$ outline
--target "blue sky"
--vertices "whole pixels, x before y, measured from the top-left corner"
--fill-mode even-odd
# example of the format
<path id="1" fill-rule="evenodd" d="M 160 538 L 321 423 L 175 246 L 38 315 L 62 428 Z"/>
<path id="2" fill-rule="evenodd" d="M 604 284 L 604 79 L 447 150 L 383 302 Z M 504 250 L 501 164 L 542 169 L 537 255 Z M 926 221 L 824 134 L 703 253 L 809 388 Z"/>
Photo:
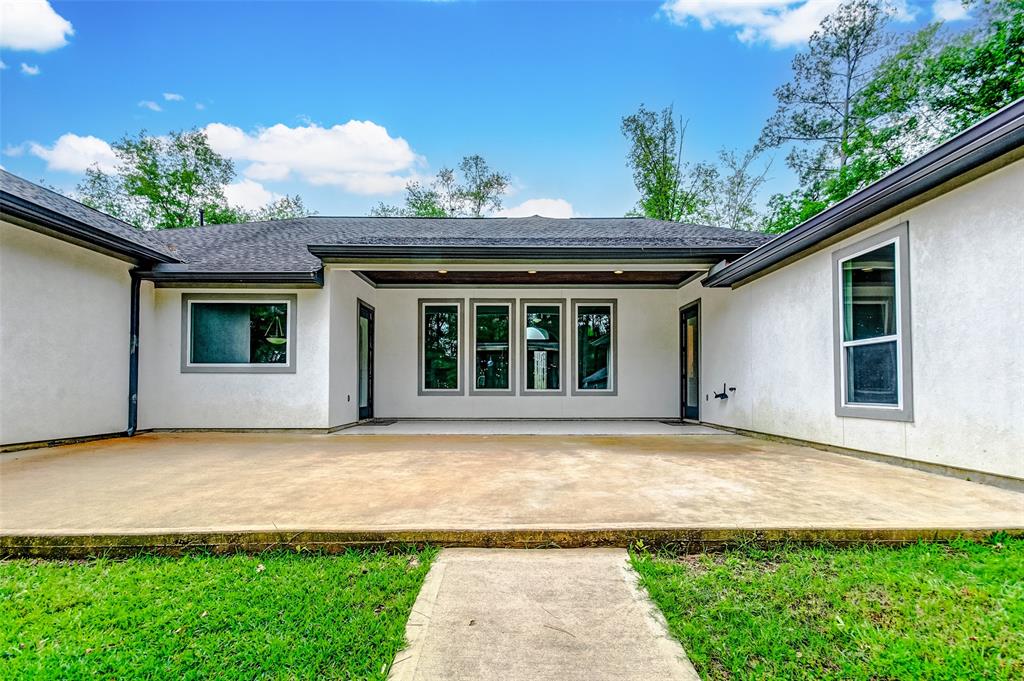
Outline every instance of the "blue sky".
<path id="1" fill-rule="evenodd" d="M 109 142 L 144 129 L 157 134 L 188 127 L 206 127 L 215 148 L 234 159 L 240 176 L 228 196 L 252 206 L 281 193 L 298 193 L 320 214 L 363 215 L 378 201 L 399 202 L 404 184 L 476 152 L 515 179 L 504 204 L 515 212 L 621 216 L 636 203 L 631 173 L 624 163 L 626 144 L 619 131 L 620 119 L 643 103 L 658 108 L 671 104 L 689 123 L 685 155 L 688 160 L 711 160 L 720 147 L 750 147 L 774 105 L 772 90 L 788 79 L 790 59 L 832 0 L 784 0 L 554 3 L 440 2 L 333 3 L 325 2 L 51 2 L 32 0 L 18 8 L 3 0 L 0 84 L 0 164 L 14 173 L 71 189 L 89 163 L 110 164 Z M 905 10 L 916 22 L 936 16 L 959 17 L 956 0 L 921 1 Z M 778 152 L 767 189 L 789 190 L 792 180 Z"/>

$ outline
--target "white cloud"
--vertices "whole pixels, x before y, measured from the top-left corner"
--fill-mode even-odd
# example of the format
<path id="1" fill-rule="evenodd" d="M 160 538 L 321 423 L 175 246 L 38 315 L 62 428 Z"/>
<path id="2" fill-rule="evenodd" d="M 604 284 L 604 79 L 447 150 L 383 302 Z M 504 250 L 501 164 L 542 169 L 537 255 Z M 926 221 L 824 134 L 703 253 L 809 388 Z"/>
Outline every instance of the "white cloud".
<path id="1" fill-rule="evenodd" d="M 710 30 L 720 26 L 735 28 L 737 39 L 748 44 L 764 42 L 775 48 L 783 48 L 803 44 L 818 27 L 823 19 L 841 4 L 841 0 L 666 0 L 660 10 L 672 22 L 684 26 L 694 20 L 703 30 Z M 907 5 L 906 0 L 893 0 L 893 16 L 902 21 L 911 19 L 915 12 Z"/>
<path id="2" fill-rule="evenodd" d="M 80 173 L 93 166 L 105 172 L 113 172 L 118 164 L 113 150 L 107 142 L 94 136 L 81 136 L 71 133 L 66 133 L 57 139 L 50 148 L 34 142 L 27 144 L 30 153 L 46 161 L 48 170 Z M 9 148 L 6 153 L 12 155 Z"/>
<path id="3" fill-rule="evenodd" d="M 164 92 L 162 96 L 165 101 L 182 101 L 186 98 L 182 95 L 177 93 Z"/>
<path id="4" fill-rule="evenodd" d="M 162 107 L 154 101 L 148 100 L 145 100 L 138 102 L 138 106 L 156 112 L 162 111 Z"/>
<path id="5" fill-rule="evenodd" d="M 36 76 L 40 74 L 41 70 L 39 66 L 35 65 L 30 65 L 24 62 L 22 62 L 20 66 L 21 73 L 30 76 Z"/>
<path id="6" fill-rule="evenodd" d="M 1 60 L 0 61 L 0 70 L 4 70 L 8 68 L 7 64 Z"/>
<path id="7" fill-rule="evenodd" d="M 553 218 L 566 218 L 577 217 L 572 204 L 563 199 L 538 198 L 527 200 L 516 206 L 503 209 L 494 214 L 498 217 L 527 217 L 536 215 Z"/>
<path id="8" fill-rule="evenodd" d="M 224 193 L 229 205 L 238 206 L 247 210 L 255 210 L 283 197 L 267 189 L 261 184 L 250 179 L 244 179 L 239 182 L 229 184 L 224 186 Z"/>
<path id="9" fill-rule="evenodd" d="M 352 121 L 328 128 L 313 124 L 291 127 L 281 124 L 248 132 L 237 127 L 219 123 L 211 123 L 205 129 L 212 148 L 221 154 L 250 164 L 242 170 L 246 177 L 259 181 L 279 181 L 294 175 L 314 185 L 333 185 L 357 194 L 386 194 L 401 191 L 409 180 L 417 178 L 413 169 L 424 161 L 403 138 L 391 136 L 385 128 L 370 121 Z"/>
<path id="10" fill-rule="evenodd" d="M 195 109 L 199 111 L 201 111 L 205 110 L 206 106 L 205 104 L 201 103 L 196 103 L 195 105 Z"/>
<path id="11" fill-rule="evenodd" d="M 46 0 L 3 0 L 0 9 L 2 16 L 0 23 L 0 47 L 15 50 L 45 52 L 65 46 L 68 36 L 74 35 L 72 24 L 56 13 Z"/>
<path id="12" fill-rule="evenodd" d="M 935 0 L 932 9 L 933 15 L 936 20 L 945 21 L 956 21 L 966 19 L 969 13 L 969 9 L 963 4 L 962 0 Z"/>

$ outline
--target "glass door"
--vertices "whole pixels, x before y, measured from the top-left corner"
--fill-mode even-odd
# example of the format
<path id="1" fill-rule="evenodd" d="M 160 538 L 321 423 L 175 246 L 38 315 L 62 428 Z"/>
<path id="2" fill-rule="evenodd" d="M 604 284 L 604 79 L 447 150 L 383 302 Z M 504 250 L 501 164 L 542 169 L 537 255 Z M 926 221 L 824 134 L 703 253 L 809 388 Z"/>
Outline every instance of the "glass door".
<path id="1" fill-rule="evenodd" d="M 359 305 L 357 354 L 358 360 L 358 413 L 359 419 L 373 418 L 373 382 L 374 350 L 374 309 L 360 300 Z"/>
<path id="2" fill-rule="evenodd" d="M 699 342 L 699 301 L 680 310 L 680 343 L 681 393 L 680 397 L 681 411 L 680 418 L 690 420 L 699 420 Z"/>

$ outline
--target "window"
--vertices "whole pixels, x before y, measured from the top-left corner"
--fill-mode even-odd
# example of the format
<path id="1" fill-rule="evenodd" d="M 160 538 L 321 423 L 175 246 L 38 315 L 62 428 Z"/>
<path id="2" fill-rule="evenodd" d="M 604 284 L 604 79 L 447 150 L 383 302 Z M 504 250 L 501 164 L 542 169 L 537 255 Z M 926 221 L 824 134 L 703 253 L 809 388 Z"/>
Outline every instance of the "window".
<path id="1" fill-rule="evenodd" d="M 462 316 L 462 300 L 420 300 L 420 369 L 421 381 L 420 394 L 462 394 L 460 361 L 462 353 L 460 348 L 461 338 L 460 328 Z"/>
<path id="2" fill-rule="evenodd" d="M 907 227 L 905 223 L 838 252 L 833 255 L 836 332 L 836 415 L 912 421 L 909 310 L 909 275 L 907 247 Z"/>
<path id="3" fill-rule="evenodd" d="M 552 300 L 550 301 L 523 301 L 523 337 L 524 371 L 523 394 L 564 394 L 564 387 L 562 381 L 562 325 L 564 306 L 564 300 Z"/>
<path id="4" fill-rule="evenodd" d="M 294 372 L 295 296 L 239 296 L 208 294 L 184 294 L 183 299 L 182 372 L 267 373 Z"/>
<path id="5" fill-rule="evenodd" d="M 615 379 L 615 301 L 598 301 L 574 300 L 573 305 L 575 324 L 575 363 L 573 395 L 614 395 L 616 390 Z"/>
<path id="6" fill-rule="evenodd" d="M 511 343 L 514 326 L 514 302 L 510 300 L 472 300 L 470 303 L 472 311 L 471 343 L 473 355 L 472 362 L 472 373 L 469 386 L 469 393 L 482 395 L 511 394 L 513 389 L 512 347 Z"/>

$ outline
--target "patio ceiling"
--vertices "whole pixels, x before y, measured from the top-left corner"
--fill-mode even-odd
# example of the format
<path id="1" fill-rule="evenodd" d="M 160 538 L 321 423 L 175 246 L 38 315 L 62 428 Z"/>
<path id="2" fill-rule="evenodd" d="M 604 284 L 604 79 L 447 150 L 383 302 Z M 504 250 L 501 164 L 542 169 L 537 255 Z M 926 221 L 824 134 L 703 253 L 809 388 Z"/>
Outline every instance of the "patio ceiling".
<path id="1" fill-rule="evenodd" d="M 659 271 L 655 270 L 594 270 L 590 271 L 528 270 L 512 271 L 452 270 L 357 270 L 358 274 L 375 286 L 384 287 L 425 286 L 621 286 L 677 287 L 702 270 Z"/>

